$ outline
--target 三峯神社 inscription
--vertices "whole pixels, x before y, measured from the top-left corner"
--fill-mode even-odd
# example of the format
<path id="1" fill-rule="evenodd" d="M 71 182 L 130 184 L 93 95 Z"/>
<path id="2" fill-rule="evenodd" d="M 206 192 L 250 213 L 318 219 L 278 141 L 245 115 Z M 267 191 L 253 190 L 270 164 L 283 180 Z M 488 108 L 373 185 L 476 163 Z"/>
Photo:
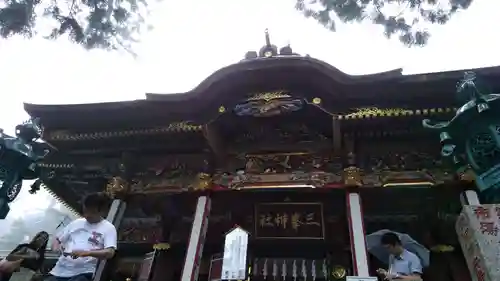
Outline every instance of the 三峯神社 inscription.
<path id="1" fill-rule="evenodd" d="M 262 203 L 255 206 L 255 214 L 256 218 L 255 227 L 255 234 L 256 238 L 295 239 L 324 239 L 324 233 L 323 207 L 321 203 Z"/>

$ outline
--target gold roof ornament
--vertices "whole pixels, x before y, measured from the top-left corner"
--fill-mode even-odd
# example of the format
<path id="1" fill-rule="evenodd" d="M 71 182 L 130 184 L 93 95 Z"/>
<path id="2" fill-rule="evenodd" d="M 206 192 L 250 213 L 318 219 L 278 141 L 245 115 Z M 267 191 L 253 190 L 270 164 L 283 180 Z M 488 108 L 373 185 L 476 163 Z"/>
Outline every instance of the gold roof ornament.
<path id="1" fill-rule="evenodd" d="M 247 101 L 256 101 L 263 100 L 267 102 L 276 99 L 287 98 L 291 98 L 291 97 L 286 91 L 282 90 L 278 91 L 268 92 L 259 93 L 252 95 L 249 99 L 248 97 Z"/>

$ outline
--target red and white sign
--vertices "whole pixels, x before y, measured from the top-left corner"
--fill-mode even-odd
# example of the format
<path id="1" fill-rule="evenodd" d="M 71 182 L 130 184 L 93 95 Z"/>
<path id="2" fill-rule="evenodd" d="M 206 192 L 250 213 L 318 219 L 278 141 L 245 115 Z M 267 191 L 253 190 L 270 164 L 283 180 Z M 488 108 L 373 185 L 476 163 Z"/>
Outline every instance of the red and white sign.
<path id="1" fill-rule="evenodd" d="M 500 247 L 500 239 L 499 235 L 500 221 L 500 205 L 495 205 L 468 205 L 464 206 L 462 212 L 458 218 L 456 224 L 456 228 L 460 243 L 473 281 L 493 281 L 500 280 Z"/>

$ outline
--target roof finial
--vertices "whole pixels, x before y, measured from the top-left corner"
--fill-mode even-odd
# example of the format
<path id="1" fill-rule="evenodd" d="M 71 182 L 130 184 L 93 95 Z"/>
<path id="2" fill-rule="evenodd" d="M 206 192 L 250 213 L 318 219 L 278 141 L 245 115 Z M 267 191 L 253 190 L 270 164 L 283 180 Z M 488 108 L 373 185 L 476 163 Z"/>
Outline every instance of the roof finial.
<path id="1" fill-rule="evenodd" d="M 269 32 L 268 27 L 267 29 L 266 27 L 265 32 L 266 46 L 271 46 Z"/>

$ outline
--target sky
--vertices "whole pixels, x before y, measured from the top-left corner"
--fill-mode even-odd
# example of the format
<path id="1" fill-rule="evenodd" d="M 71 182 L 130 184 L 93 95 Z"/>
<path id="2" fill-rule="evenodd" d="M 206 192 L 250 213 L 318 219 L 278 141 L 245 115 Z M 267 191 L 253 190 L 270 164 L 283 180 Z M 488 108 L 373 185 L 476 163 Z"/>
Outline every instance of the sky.
<path id="1" fill-rule="evenodd" d="M 387 40 L 382 34 L 381 28 L 368 23 L 344 25 L 340 24 L 336 33 L 332 33 L 294 10 L 294 0 L 185 0 L 181 1 L 163 0 L 155 5 L 150 20 L 155 29 L 143 35 L 142 40 L 136 51 L 139 56 L 135 59 L 126 54 L 99 50 L 87 51 L 64 40 L 49 41 L 39 38 L 28 40 L 16 37 L 0 41 L 0 82 L 2 94 L 0 125 L 7 133 L 12 133 L 15 125 L 28 118 L 22 107 L 22 102 L 46 104 L 83 103 L 140 99 L 146 92 L 165 93 L 185 92 L 191 89 L 219 68 L 238 62 L 248 50 L 258 50 L 264 43 L 264 29 L 269 28 L 272 43 L 279 47 L 290 43 L 295 52 L 323 60 L 349 74 L 369 74 L 403 67 L 405 74 L 433 72 L 500 65 L 500 36 L 495 36 L 500 23 L 500 0 L 476 0 L 469 9 L 454 16 L 448 24 L 429 28 L 432 36 L 428 45 L 423 48 L 406 48 L 396 40 Z M 28 209 L 49 205 L 24 192 L 11 207 L 18 214 Z"/>

